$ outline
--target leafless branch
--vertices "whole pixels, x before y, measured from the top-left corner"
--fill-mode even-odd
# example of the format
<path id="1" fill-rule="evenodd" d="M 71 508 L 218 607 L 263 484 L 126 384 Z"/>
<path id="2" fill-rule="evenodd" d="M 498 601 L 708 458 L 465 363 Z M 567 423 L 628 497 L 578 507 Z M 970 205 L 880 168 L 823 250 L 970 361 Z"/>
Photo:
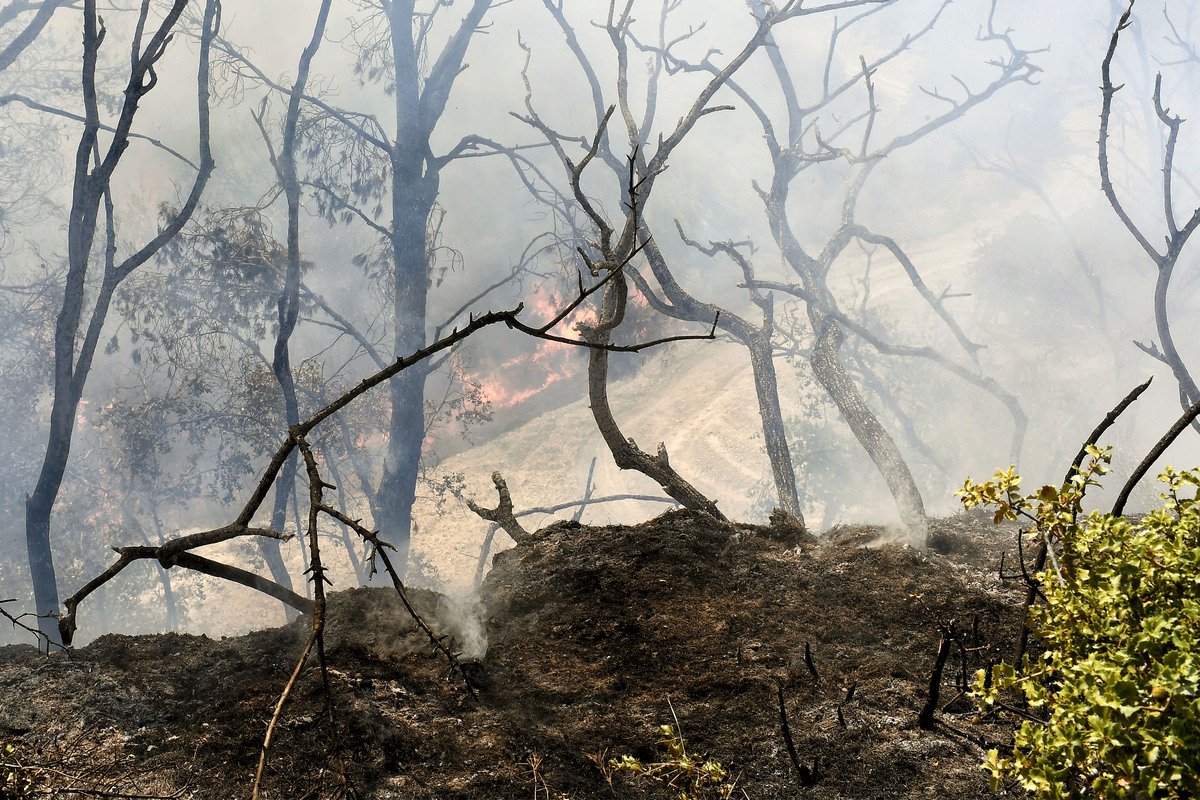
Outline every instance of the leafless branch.
<path id="1" fill-rule="evenodd" d="M 1191 403 L 1200 402 L 1200 390 L 1175 345 L 1168 318 L 1167 303 L 1170 282 L 1179 258 L 1189 238 L 1200 225 L 1200 205 L 1181 227 L 1176 219 L 1173 199 L 1174 157 L 1180 128 L 1183 120 L 1163 105 L 1161 94 L 1161 74 L 1156 77 L 1153 100 L 1156 116 L 1168 132 L 1163 148 L 1162 206 L 1166 231 L 1165 250 L 1160 252 L 1151 244 L 1149 238 L 1132 219 L 1118 196 L 1110 175 L 1108 143 L 1113 97 L 1121 87 L 1112 85 L 1111 69 L 1121 32 L 1131 25 L 1134 0 L 1130 0 L 1114 29 L 1102 65 L 1102 102 L 1101 106 L 1098 156 L 1102 189 L 1118 218 L 1158 268 L 1153 303 L 1157 333 L 1162 349 L 1161 358 L 1170 368 L 1180 388 L 1182 406 L 1186 409 Z M 1144 351 L 1157 358 L 1153 351 L 1141 346 Z"/>
<path id="2" fill-rule="evenodd" d="M 35 101 L 27 96 L 17 93 L 11 93 L 0 97 L 0 108 L 13 102 L 18 103 L 34 110 L 82 123 L 86 121 L 84 116 Z M 157 138 L 134 132 L 129 132 L 128 138 L 144 141 L 165 152 L 195 170 L 199 170 L 199 166 L 193 161 L 169 146 Z M 99 129 L 109 133 L 115 133 L 115 129 L 111 126 L 101 123 Z"/>
<path id="3" fill-rule="evenodd" d="M 1125 506 L 1132 491 L 1158 459 L 1189 425 L 1200 416 L 1200 400 L 1186 410 L 1151 449 L 1135 469 L 1123 487 L 1117 498 L 1110 513 L 1114 516 L 1122 516 Z"/>
<path id="4" fill-rule="evenodd" d="M 487 509 L 480 506 L 470 499 L 465 500 L 468 508 L 483 519 L 498 524 L 515 542 L 520 543 L 529 539 L 529 533 L 519 523 L 513 513 L 513 504 L 510 492 L 506 483 L 499 470 L 492 473 L 492 480 L 498 494 L 498 506 L 494 509 Z"/>

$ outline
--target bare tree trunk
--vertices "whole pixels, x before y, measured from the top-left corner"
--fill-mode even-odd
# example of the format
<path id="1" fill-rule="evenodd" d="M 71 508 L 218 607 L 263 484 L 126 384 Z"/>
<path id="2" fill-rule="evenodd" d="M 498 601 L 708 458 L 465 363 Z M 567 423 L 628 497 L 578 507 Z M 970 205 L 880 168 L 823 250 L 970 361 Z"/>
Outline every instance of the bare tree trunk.
<path id="1" fill-rule="evenodd" d="M 810 364 L 817 380 L 839 408 L 849 427 L 884 479 L 895 501 L 903 523 L 908 529 L 913 545 L 923 550 L 926 546 L 927 522 L 922 498 L 906 462 L 892 438 L 862 397 L 838 356 L 844 335 L 840 325 L 822 310 L 820 302 L 806 302 L 807 312 L 816 340 L 810 355 Z M 809 295 L 816 299 L 828 298 L 828 290 L 824 285 L 820 265 L 805 253 L 791 230 L 785 211 L 792 168 L 785 157 L 778 159 L 771 193 L 764 197 L 767 214 L 774 237 L 788 263 L 803 283 Z M 848 238 L 834 236 L 821 256 L 838 252 Z"/>
<path id="2" fill-rule="evenodd" d="M 805 524 L 797 488 L 795 471 L 786 436 L 778 393 L 778 383 L 773 361 L 772 335 L 774 328 L 773 303 L 769 297 L 753 290 L 750 297 L 763 312 L 763 324 L 758 328 L 741 317 L 713 304 L 700 302 L 679 285 L 658 245 L 648 233 L 643 233 L 641 238 L 647 261 L 669 304 L 656 297 L 647 283 L 631 268 L 629 274 L 639 290 L 655 310 L 674 318 L 707 323 L 717 318 L 717 327 L 729 333 L 748 349 L 764 439 L 780 508 L 803 528 Z M 724 252 L 742 268 L 749 280 L 753 273 L 748 261 L 730 243 L 712 244 L 706 248 L 684 237 L 684 242 L 711 257 L 718 251 Z"/>
<path id="3" fill-rule="evenodd" d="M 169 570 L 158 564 L 157 568 L 164 593 L 165 621 L 165 627 L 168 632 L 177 631 L 179 627 L 178 601 L 175 595 Z M 157 541 L 161 546 L 164 540 L 162 524 L 156 509 L 152 509 L 152 516 L 155 526 Z"/>
<path id="4" fill-rule="evenodd" d="M 53 644 L 61 644 L 61 639 L 53 615 L 58 613 L 59 597 L 50 541 L 50 523 L 51 509 L 58 487 L 54 486 L 52 496 L 49 490 L 26 497 L 26 541 L 29 567 L 34 593 L 34 606 L 40 632 Z M 61 458 L 65 465 L 66 453 Z M 48 470 L 44 465 L 43 474 Z"/>
<path id="5" fill-rule="evenodd" d="M 805 527 L 803 512 L 800 504 L 793 461 L 787 441 L 778 392 L 778 382 L 773 360 L 773 348 L 769 333 L 762 335 L 755 335 L 746 344 L 749 350 L 755 389 L 766 449 L 771 468 L 780 509 L 792 517 L 801 527 Z"/>
<path id="6" fill-rule="evenodd" d="M 829 319 L 813 306 L 809 306 L 809 318 L 818 339 L 810 354 L 810 362 L 815 376 L 836 404 L 860 444 L 875 464 L 887 484 L 915 546 L 923 550 L 926 546 L 927 523 L 922 499 L 908 466 L 892 438 L 862 398 L 838 357 L 843 335 L 837 323 Z"/>
<path id="7" fill-rule="evenodd" d="M 284 120 L 284 131 L 276 171 L 288 206 L 287 267 L 283 290 L 278 301 L 278 330 L 274 347 L 272 371 L 283 393 L 285 416 L 289 430 L 301 420 L 290 358 L 290 340 L 298 321 L 301 259 L 300 255 L 299 224 L 301 186 L 298 178 L 295 158 L 297 129 L 300 113 L 300 102 L 305 90 L 311 63 L 321 43 L 332 0 L 322 0 L 309 44 L 302 52 Z M 298 465 L 297 455 L 293 453 L 286 462 L 276 485 L 270 528 L 279 531 L 285 530 L 288 501 L 294 490 Z M 278 539 L 264 538 L 259 541 L 262 553 L 275 582 L 288 589 L 292 589 L 292 583 L 283 560 Z M 284 609 L 289 621 L 295 618 L 297 611 L 284 603 Z M 270 141 L 263 127 L 264 138 Z"/>
<path id="8" fill-rule="evenodd" d="M 678 474 L 670 465 L 665 445 L 659 443 L 657 456 L 651 456 L 640 449 L 633 440 L 623 436 L 612 414 L 607 395 L 608 352 L 603 346 L 609 344 L 610 333 L 624 320 L 627 286 L 620 266 L 615 266 L 618 272 L 605 287 L 599 321 L 595 326 L 578 326 L 585 340 L 596 346 L 590 350 L 588 376 L 590 406 L 599 431 L 620 469 L 635 469 L 656 481 L 666 493 L 690 510 L 706 514 L 718 520 L 727 520 L 713 501 L 704 496 Z"/>
<path id="9" fill-rule="evenodd" d="M 422 82 L 420 60 L 423 54 L 414 36 L 414 0 L 394 0 L 386 6 L 389 16 L 395 84 L 394 91 L 396 137 L 389 153 L 391 165 L 391 242 L 394 284 L 394 353 L 397 357 L 423 348 L 426 342 L 427 304 L 430 281 L 430 256 L 427 239 L 428 221 L 439 193 L 441 161 L 430 158 L 430 137 L 445 107 L 455 80 L 463 68 L 467 47 L 494 0 L 475 0 Z M 424 397 L 428 366 L 420 365 L 415 369 L 404 371 L 390 382 L 391 410 L 387 451 L 374 505 L 378 512 L 375 523 L 397 550 L 393 561 L 401 580 L 406 574 L 411 533 L 412 515 L 424 439 Z"/>
<path id="10" fill-rule="evenodd" d="M 416 55 L 411 43 L 411 21 L 393 20 L 393 40 L 408 35 L 407 48 L 401 43 L 395 44 L 397 73 L 396 105 L 398 133 L 392 159 L 392 252 L 394 264 L 394 354 L 413 352 L 425 346 L 429 272 L 426 242 L 427 224 L 437 192 L 438 175 L 423 175 L 424 155 L 417 141 Z M 377 505 L 381 514 L 375 524 L 398 550 L 393 561 L 402 580 L 406 577 L 412 520 L 425 429 L 424 400 L 427 369 L 423 364 L 404 372 L 390 382 L 391 408 L 388 445 L 378 491 Z M 401 77 L 405 65 L 412 71 L 411 81 Z M 393 5 L 394 15 L 402 4 L 398 2 Z"/>

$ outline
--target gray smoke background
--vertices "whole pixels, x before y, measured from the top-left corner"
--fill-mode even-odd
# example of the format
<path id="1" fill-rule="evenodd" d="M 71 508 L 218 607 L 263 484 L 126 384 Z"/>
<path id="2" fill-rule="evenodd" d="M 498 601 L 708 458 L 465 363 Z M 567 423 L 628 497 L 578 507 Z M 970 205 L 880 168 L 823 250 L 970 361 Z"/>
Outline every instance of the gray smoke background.
<path id="1" fill-rule="evenodd" d="M 813 103 L 828 84 L 853 86 L 810 118 L 805 141 L 846 128 L 828 147 L 856 148 L 869 121 L 873 144 L 910 134 L 990 84 L 1013 43 L 1038 69 L 879 163 L 857 197 L 856 221 L 898 243 L 967 339 L 982 346 L 971 359 L 884 247 L 852 243 L 827 274 L 828 289 L 848 316 L 887 341 L 937 350 L 1015 397 L 1029 422 L 1017 463 L 1028 487 L 1058 481 L 1083 438 L 1130 388 L 1153 374 L 1153 387 L 1104 441 L 1115 447 L 1114 473 L 1092 500 L 1103 509 L 1138 459 L 1182 411 L 1172 372 L 1153 356 L 1155 266 L 1119 221 L 1100 189 L 1097 160 L 1100 65 L 1124 3 L 895 0 L 867 8 L 801 16 L 778 26 L 774 50 L 788 63 L 801 102 Z M 230 520 L 287 428 L 269 366 L 287 216 L 261 128 L 277 138 L 292 79 L 319 5 L 311 0 L 225 0 L 221 36 L 233 52 L 213 56 L 212 146 L 217 167 L 194 220 L 166 255 L 143 266 L 119 292 L 80 406 L 70 463 L 52 524 L 61 594 L 68 595 L 111 562 L 113 545 L 142 544 Z M 546 202 L 568 188 L 562 166 L 540 132 L 519 118 L 535 110 L 577 160 L 597 130 L 592 88 L 551 13 L 554 0 L 510 0 L 487 11 L 430 139 L 433 154 L 448 154 L 469 136 L 477 142 L 443 167 L 427 243 L 431 258 L 427 334 L 431 339 L 476 313 L 524 304 L 529 321 L 543 320 L 573 296 L 579 262 L 570 220 Z M 31 607 L 23 510 L 44 456 L 52 385 L 54 318 L 61 300 L 72 171 L 80 128 L 80 10 L 68 4 L 0 76 L 0 598 L 13 614 Z M 387 224 L 386 169 L 310 103 L 301 125 L 302 247 L 306 293 L 291 346 L 302 417 L 376 369 L 363 342 L 387 349 L 393 288 L 375 224 Z M 474 337 L 441 364 L 427 384 L 427 425 L 410 580 L 437 588 L 468 588 L 485 525 L 459 543 L 463 575 L 453 574 L 421 532 L 461 505 L 457 492 L 494 506 L 488 470 L 457 472 L 462 455 L 489 445 L 506 477 L 535 476 L 542 466 L 519 449 L 499 450 L 532 420 L 586 399 L 586 354 L 494 328 Z M 773 175 L 760 119 L 745 97 L 725 88 L 710 103 L 732 107 L 703 117 L 672 155 L 644 210 L 646 224 L 687 291 L 753 321 L 761 318 L 733 261 L 703 255 L 681 240 L 746 242 L 759 280 L 791 282 L 758 195 Z M 1173 201 L 1181 221 L 1200 203 L 1200 14 L 1192 3 L 1140 1 L 1115 58 L 1111 153 L 1113 183 L 1134 220 L 1156 246 L 1164 239 L 1162 164 L 1165 137 L 1151 98 L 1160 73 L 1162 104 L 1184 120 L 1175 154 Z M 843 351 L 857 384 L 908 460 L 930 513 L 954 513 L 954 489 L 1010 464 L 1013 418 L 997 399 L 926 359 L 887 355 L 857 339 Z M 811 527 L 898 519 L 885 485 L 813 378 L 804 354 L 813 337 L 800 301 L 776 292 L 776 360 L 801 499 Z M 139 134 L 113 180 L 119 250 L 151 237 L 189 188 L 196 149 L 195 19 L 171 43 L 133 128 Z M 656 42 L 671 42 L 672 68 L 660 72 L 649 149 L 686 114 L 711 74 L 695 65 L 729 63 L 756 30 L 750 5 L 732 0 L 634 0 L 629 98 L 642 116 Z M 99 591 L 82 613 L 79 642 L 108 631 L 232 632 L 283 619 L 277 603 L 177 570 L 166 576 L 148 561 Z M 336 0 L 307 88 L 327 107 L 352 110 L 356 122 L 395 135 L 395 97 L 374 2 Z M 370 515 L 355 477 L 379 475 L 387 426 L 387 393 L 377 392 L 324 434 L 321 449 L 348 510 Z M 815 255 L 838 226 L 857 166 L 841 156 L 810 166 L 793 182 L 787 211 L 796 235 Z M 652 401 L 673 391 L 670 365 L 710 358 L 714 372 L 745 363 L 745 350 L 726 342 L 682 342 L 637 355 L 614 357 L 614 376 Z M 100 62 L 101 114 L 109 124 L 119 105 L 139 3 L 111 2 L 101 8 L 109 34 Z M 608 104 L 616 100 L 617 63 L 600 0 L 573 0 L 562 5 Z M 1197 243 L 1179 261 L 1167 304 L 1184 362 L 1200 364 Z M 734 78 L 759 111 L 784 129 L 787 108 L 765 50 L 752 57 Z M 422 66 L 429 70 L 471 3 L 418 5 L 414 31 L 430 21 Z M 775 504 L 771 476 L 764 472 L 722 494 L 722 508 L 762 522 Z M 625 341 L 704 331 L 654 313 L 636 294 Z M 325 539 L 342 588 L 363 577 L 362 549 L 332 525 Z M 613 220 L 623 214 L 619 177 L 599 162 L 585 175 L 584 189 Z M 516 495 L 517 508 L 570 500 L 584 493 L 585 459 L 555 497 Z M 1200 440 L 1189 430 L 1161 462 L 1184 468 L 1200 463 Z M 364 215 L 335 206 L 322 188 L 335 180 L 362 196 Z M 0 10 L 0 47 L 7 46 L 30 17 Z M 221 556 L 263 571 L 257 548 L 235 542 Z M 656 438 L 686 437 L 695 419 L 663 417 Z M 900 47 L 872 76 L 875 111 L 871 116 L 860 68 Z M 756 403 L 749 394 L 727 423 L 754 431 Z M 671 459 L 685 475 L 719 474 L 731 465 Z M 620 110 L 608 128 L 614 154 L 628 149 Z M 295 541 L 284 548 L 299 592 L 303 556 Z M 1135 498 L 1145 508 L 1158 494 L 1149 480 Z M 30 640 L 4 622 L 0 642 Z M 763 465 L 761 430 L 746 446 Z M 583 521 L 621 517 L 596 508 Z"/>

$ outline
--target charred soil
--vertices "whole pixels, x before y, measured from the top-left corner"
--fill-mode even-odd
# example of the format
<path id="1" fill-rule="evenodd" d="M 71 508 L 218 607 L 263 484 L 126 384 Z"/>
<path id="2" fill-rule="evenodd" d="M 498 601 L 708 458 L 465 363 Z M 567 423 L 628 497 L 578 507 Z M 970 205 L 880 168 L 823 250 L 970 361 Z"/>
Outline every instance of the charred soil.
<path id="1" fill-rule="evenodd" d="M 930 554 L 876 541 L 883 534 L 871 528 L 840 529 L 818 541 L 790 527 L 726 526 L 677 511 L 638 526 L 591 527 L 557 522 L 496 557 L 477 606 L 466 610 L 428 591 L 409 594 L 419 611 L 468 650 L 479 645 L 468 617 L 479 615 L 487 637 L 486 652 L 472 668 L 478 700 L 434 656 L 389 589 L 357 589 L 331 595 L 326 641 L 336 733 L 332 737 L 316 659 L 307 664 L 269 755 L 264 796 L 290 799 L 342 796 L 342 767 L 358 797 L 452 800 L 522 798 L 675 798 L 679 790 L 607 766 L 610 759 L 628 754 L 650 763 L 668 758 L 658 741 L 662 724 L 676 726 L 692 754 L 705 754 L 728 768 L 737 798 L 962 798 L 991 796 L 980 764 L 985 748 L 1005 745 L 1012 725 L 994 718 L 981 720 L 961 692 L 963 679 L 998 657 L 1012 658 L 1022 621 L 1020 586 L 997 579 L 998 558 L 1014 537 L 979 517 L 933 521 Z M 248 798 L 268 719 L 306 638 L 309 619 L 222 641 L 187 635 L 103 636 L 70 656 L 42 657 L 21 646 L 0 649 L 0 740 L 9 741 L 40 787 L 73 797 L 71 790 L 199 798 Z M 947 659 L 934 725 L 919 727 L 938 646 L 953 619 L 958 640 Z M 780 696 L 798 760 L 806 775 L 797 770 L 782 733 Z"/>

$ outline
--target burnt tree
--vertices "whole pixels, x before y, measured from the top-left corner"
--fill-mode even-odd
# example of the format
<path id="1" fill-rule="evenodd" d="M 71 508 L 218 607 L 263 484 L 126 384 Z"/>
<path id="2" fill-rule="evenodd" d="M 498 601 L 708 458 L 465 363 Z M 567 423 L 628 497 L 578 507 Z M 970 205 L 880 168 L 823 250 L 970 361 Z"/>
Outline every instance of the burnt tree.
<path id="1" fill-rule="evenodd" d="M 598 131 L 593 142 L 553 130 L 535 110 L 530 89 L 523 119 L 541 131 L 565 166 L 574 202 L 596 233 L 590 249 L 600 255 L 596 264 L 587 263 L 594 273 L 620 265 L 622 273 L 606 293 L 599 323 L 582 331 L 594 341 L 605 341 L 622 319 L 629 281 L 633 283 L 656 311 L 680 319 L 714 325 L 729 334 L 750 349 L 760 415 L 780 508 L 802 525 L 803 520 L 792 462 L 785 435 L 769 342 L 774 320 L 768 299 L 762 299 L 763 322 L 759 326 L 721 306 L 696 300 L 676 279 L 644 220 L 636 219 L 636 208 L 648 201 L 658 176 L 666 169 L 669 158 L 704 116 L 731 108 L 711 102 L 724 85 L 767 41 L 772 27 L 809 11 L 790 1 L 758 21 L 755 32 L 736 55 L 704 86 L 674 128 L 655 137 L 655 121 L 660 80 L 668 62 L 660 57 L 651 65 L 644 106 L 638 115 L 630 99 L 630 51 L 637 41 L 630 29 L 634 21 L 632 0 L 619 9 L 613 3 L 603 26 L 617 60 L 616 104 L 604 107 L 604 90 L 590 56 L 578 39 L 561 2 L 544 1 L 589 87 Z M 668 493 L 686 506 L 712 513 L 716 508 L 706 499 L 683 491 L 662 447 L 656 457 L 632 447 L 618 429 L 600 389 L 607 382 L 607 355 L 594 350 L 589 365 L 589 395 L 600 431 L 621 468 L 636 468 L 659 482 Z M 620 238 L 612 239 L 616 229 L 586 196 L 581 185 L 583 168 L 594 159 L 600 161 L 621 184 L 622 201 L 628 210 Z M 606 126 L 616 110 L 624 127 L 625 139 L 632 153 L 628 166 L 614 152 Z M 659 299 L 629 261 L 636 255 L 644 255 L 665 296 Z M 588 152 L 577 165 L 567 155 L 563 142 L 580 142 Z M 658 17 L 660 32 L 664 30 L 673 5 L 663 4 Z M 875 0 L 858 0 L 844 5 L 867 5 Z"/>
<path id="2" fill-rule="evenodd" d="M 981 371 L 975 355 L 981 346 L 967 337 L 946 307 L 950 288 L 938 294 L 925 283 L 917 267 L 894 238 L 877 233 L 855 218 L 858 199 L 873 170 L 891 154 L 912 145 L 962 116 L 1009 85 L 1031 81 L 1038 69 L 1006 33 L 993 33 L 990 15 L 982 41 L 988 46 L 1000 46 L 1003 56 L 992 61 L 1000 71 L 988 84 L 957 99 L 930 93 L 950 108 L 880 146 L 872 141 L 877 109 L 872 76 L 932 30 L 946 4 L 941 4 L 918 30 L 905 34 L 894 47 L 869 61 L 860 57 L 853 73 L 841 81 L 830 77 L 844 32 L 891 7 L 890 3 L 850 2 L 808 7 L 797 4 L 751 3 L 755 29 L 736 55 L 722 64 L 713 48 L 699 61 L 689 61 L 676 51 L 694 40 L 699 28 L 671 38 L 667 20 L 680 4 L 664 4 L 655 21 L 655 41 L 640 39 L 632 26 L 632 1 L 612 8 L 604 26 L 616 60 L 615 117 L 623 123 L 645 204 L 671 153 L 704 115 L 734 108 L 717 102 L 718 93 L 748 110 L 761 127 L 774 175 L 763 187 L 755 183 L 775 245 L 793 278 L 766 282 L 757 277 L 749 256 L 753 242 L 694 242 L 677 222 L 678 237 L 705 255 L 726 258 L 742 276 L 739 283 L 762 322 L 752 322 L 724 305 L 701 301 L 680 279 L 649 223 L 641 225 L 637 240 L 651 275 L 644 277 L 631 264 L 623 272 L 657 311 L 682 319 L 708 321 L 718 317 L 718 327 L 749 349 L 760 416 L 780 507 L 801 520 L 794 467 L 780 411 L 774 358 L 784 353 L 804 356 L 820 386 L 837 406 L 863 449 L 872 458 L 891 491 L 915 543 L 924 546 L 924 502 L 901 450 L 862 394 L 840 351 L 846 335 L 854 336 L 884 355 L 926 359 L 996 398 L 1013 416 L 1012 455 L 1019 456 L 1026 418 L 1015 397 Z M 828 283 L 829 271 L 855 241 L 887 252 L 966 356 L 966 364 L 932 348 L 897 344 L 843 310 Z M 820 164 L 840 164 L 848 172 L 837 227 L 811 250 L 789 210 L 791 188 L 800 175 Z M 852 17 L 834 20 L 823 74 L 806 84 L 798 84 L 785 49 L 776 43 L 775 32 L 785 21 L 849 11 Z M 707 81 L 675 128 L 657 134 L 654 125 L 662 80 L 680 73 L 706 77 Z M 590 55 L 566 19 L 563 4 L 545 0 L 588 84 L 597 121 L 605 118 L 604 91 Z M 780 126 L 766 103 L 738 81 L 744 63 L 763 53 L 786 115 Z M 775 293 L 793 297 L 803 307 L 810 332 L 781 331 L 775 316 Z M 587 140 L 555 130 L 539 118 L 527 98 L 527 120 L 540 127 L 550 142 L 589 145 Z M 631 99 L 631 56 L 649 56 L 650 66 L 638 103 Z M 603 135 L 593 156 L 618 175 L 625 169 Z M 858 147 L 842 146 L 838 139 L 859 137 Z M 856 109 L 853 93 L 861 89 L 865 97 Z M 803 337 L 812 343 L 799 351 L 794 344 Z M 823 133 L 819 123 L 833 121 Z M 803 89 L 813 98 L 801 101 Z"/>
<path id="3" fill-rule="evenodd" d="M 297 168 L 297 130 L 300 119 L 301 105 L 313 60 L 323 38 L 332 0 L 322 0 L 310 41 L 303 51 L 299 60 L 296 78 L 289 94 L 279 151 L 276 155 L 262 112 L 254 117 L 269 151 L 273 168 L 287 204 L 287 231 L 286 238 L 287 262 L 282 291 L 277 301 L 278 321 L 271 368 L 282 394 L 286 421 L 289 428 L 300 423 L 300 414 L 289 344 L 299 319 L 301 275 L 300 221 L 301 185 Z M 275 530 L 283 530 L 286 523 L 287 505 L 296 485 L 297 459 L 294 453 L 284 465 L 280 478 L 276 485 L 270 527 Z M 278 539 L 262 538 L 261 547 L 275 582 L 291 589 L 291 581 L 280 553 Z"/>
<path id="4" fill-rule="evenodd" d="M 245 74 L 285 96 L 302 99 L 298 146 L 309 154 L 308 169 L 300 184 L 313 190 L 323 213 L 331 221 L 351 220 L 366 226 L 382 242 L 386 257 L 381 280 L 390 303 L 391 351 L 396 356 L 424 347 L 430 326 L 427 311 L 435 266 L 438 218 L 437 209 L 442 169 L 476 150 L 487 141 L 468 134 L 446 153 L 436 154 L 432 142 L 458 77 L 467 69 L 466 54 L 495 0 L 473 0 L 439 52 L 432 49 L 429 40 L 435 24 L 449 3 L 434 2 L 428 10 L 419 9 L 417 0 L 379 0 L 360 4 L 364 13 L 351 21 L 356 68 L 365 83 L 380 83 L 391 104 L 392 124 L 386 125 L 369 112 L 340 108 L 319 97 L 278 84 L 229 43 L 220 46 Z M 364 483 L 376 525 L 396 538 L 398 571 L 405 573 L 425 432 L 425 386 L 438 361 L 401 373 L 389 384 L 390 418 L 382 475 L 374 484 Z M 377 364 L 382 356 L 366 348 Z"/>
<path id="5" fill-rule="evenodd" d="M 107 31 L 100 20 L 95 0 L 85 0 L 83 10 L 83 53 L 82 86 L 85 122 L 76 152 L 72 198 L 67 235 L 68 269 L 54 334 L 54 376 L 48 443 L 36 486 L 26 502 L 26 542 L 39 626 L 49 642 L 61 643 L 55 621 L 59 603 L 50 532 L 51 516 L 69 458 L 76 414 L 115 289 L 133 272 L 156 254 L 182 229 L 195 209 L 214 167 L 209 140 L 209 51 L 220 21 L 220 0 L 207 0 L 204 10 L 197 79 L 199 165 L 188 196 L 176 214 L 151 239 L 121 261 L 117 257 L 115 206 L 109 184 L 130 144 L 131 131 L 142 100 L 157 85 L 156 65 L 166 52 L 188 0 L 174 1 L 156 26 L 149 25 L 150 3 L 142 3 L 131 51 L 130 74 L 109 145 L 103 149 L 100 139 L 101 121 L 96 82 L 97 59 Z M 104 221 L 102 265 L 94 264 L 93 247 L 102 217 Z M 98 286 L 89 286 L 89 275 L 100 267 Z"/>

